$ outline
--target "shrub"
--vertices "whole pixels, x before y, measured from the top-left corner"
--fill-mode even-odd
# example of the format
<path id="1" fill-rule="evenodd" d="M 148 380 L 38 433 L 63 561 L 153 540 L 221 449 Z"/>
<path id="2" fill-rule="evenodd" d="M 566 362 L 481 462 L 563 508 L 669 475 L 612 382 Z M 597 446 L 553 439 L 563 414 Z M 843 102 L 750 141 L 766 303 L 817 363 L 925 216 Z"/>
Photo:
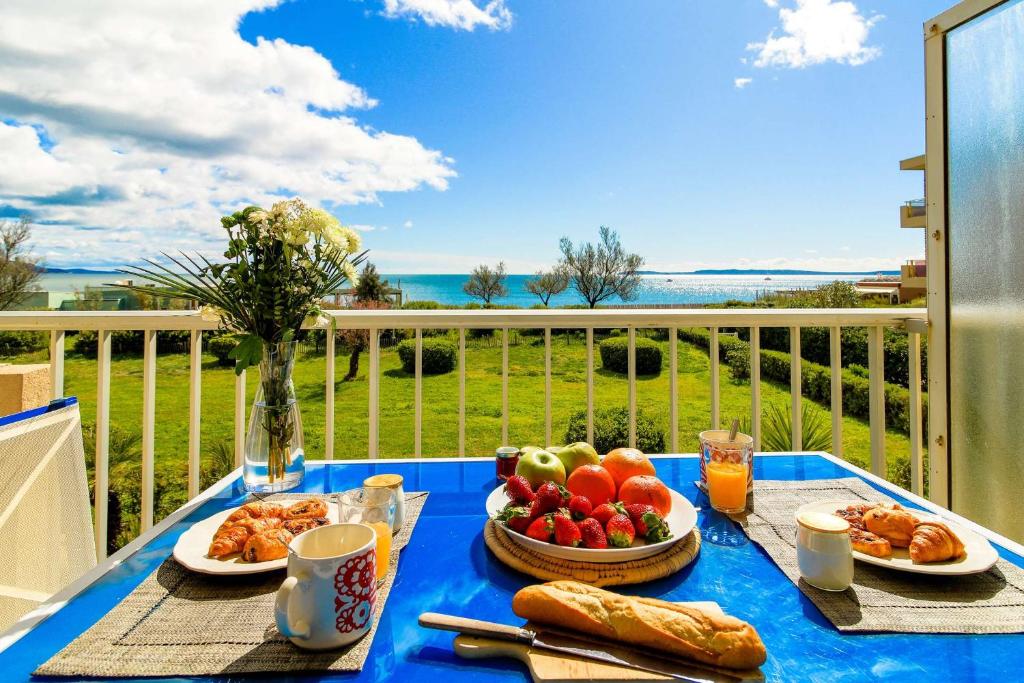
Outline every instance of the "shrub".
<path id="1" fill-rule="evenodd" d="M 46 347 L 48 343 L 48 338 L 46 332 L 14 331 L 0 331 L 0 355 L 14 355 L 25 352 L 38 350 Z"/>
<path id="2" fill-rule="evenodd" d="M 614 337 L 600 341 L 599 350 L 604 369 L 622 374 L 628 374 L 628 338 Z M 661 347 L 655 342 L 647 338 L 639 337 L 635 339 L 636 365 L 636 375 L 654 375 L 660 373 L 662 365 L 662 354 Z"/>
<path id="3" fill-rule="evenodd" d="M 240 340 L 240 335 L 231 333 L 211 337 L 207 343 L 207 350 L 217 358 L 218 365 L 225 366 L 233 366 L 235 361 L 228 356 Z"/>
<path id="4" fill-rule="evenodd" d="M 422 346 L 422 370 L 425 375 L 449 373 L 456 368 L 457 349 L 455 344 L 446 339 L 432 337 L 423 339 Z M 404 371 L 410 374 L 415 373 L 415 354 L 416 344 L 415 340 L 405 340 L 398 344 L 398 353 Z"/>
<path id="5" fill-rule="evenodd" d="M 111 348 L 112 354 L 142 354 L 144 345 L 144 332 L 140 330 L 116 330 L 111 333 Z M 157 347 L 159 352 L 188 352 L 190 344 L 191 334 L 188 330 L 178 330 L 176 331 L 161 331 L 157 333 Z M 79 332 L 75 338 L 72 347 L 75 353 L 87 356 L 95 356 L 97 352 L 97 332 L 87 330 Z"/>
<path id="6" fill-rule="evenodd" d="M 408 301 L 402 304 L 402 310 L 438 310 L 443 308 L 441 304 L 435 301 L 423 300 L 425 301 Z"/>
<path id="7" fill-rule="evenodd" d="M 594 416 L 594 446 L 598 452 L 604 454 L 616 448 L 628 446 L 629 424 L 628 408 L 619 408 L 596 409 Z M 665 447 L 665 431 L 657 425 L 654 420 L 638 409 L 636 422 L 637 440 L 637 447 L 644 452 L 657 453 L 663 452 Z M 565 443 L 572 443 L 587 440 L 586 411 L 580 410 L 570 416 L 565 437 Z"/>

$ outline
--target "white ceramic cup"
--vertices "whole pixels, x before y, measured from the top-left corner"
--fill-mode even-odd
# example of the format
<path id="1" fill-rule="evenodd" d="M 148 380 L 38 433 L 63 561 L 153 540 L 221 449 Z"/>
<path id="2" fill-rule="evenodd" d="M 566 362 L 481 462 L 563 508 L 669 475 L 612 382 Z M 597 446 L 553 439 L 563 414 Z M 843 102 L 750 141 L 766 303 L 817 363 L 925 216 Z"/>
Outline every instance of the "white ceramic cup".
<path id="1" fill-rule="evenodd" d="M 294 644 L 303 648 L 317 650 L 336 648 L 352 643 L 366 634 L 371 627 L 376 596 L 375 560 L 376 532 L 366 524 L 329 524 L 310 530 L 294 538 L 288 548 L 287 577 L 278 591 L 275 606 L 275 619 L 278 630 Z"/>

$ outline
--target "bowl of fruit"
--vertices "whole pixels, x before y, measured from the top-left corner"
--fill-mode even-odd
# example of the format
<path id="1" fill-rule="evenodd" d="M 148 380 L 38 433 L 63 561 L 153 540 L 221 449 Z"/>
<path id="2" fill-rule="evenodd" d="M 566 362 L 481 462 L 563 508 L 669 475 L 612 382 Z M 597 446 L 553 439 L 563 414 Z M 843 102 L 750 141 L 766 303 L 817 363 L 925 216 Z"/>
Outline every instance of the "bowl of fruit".
<path id="1" fill-rule="evenodd" d="M 658 477 L 653 462 L 637 449 L 617 448 L 601 459 L 590 444 L 576 443 L 565 447 L 524 448 L 515 475 L 491 492 L 486 501 L 487 514 L 519 545 L 549 556 L 576 561 L 607 563 L 630 561 L 656 555 L 687 535 L 696 525 L 697 515 L 693 505 L 679 493 L 668 488 Z"/>

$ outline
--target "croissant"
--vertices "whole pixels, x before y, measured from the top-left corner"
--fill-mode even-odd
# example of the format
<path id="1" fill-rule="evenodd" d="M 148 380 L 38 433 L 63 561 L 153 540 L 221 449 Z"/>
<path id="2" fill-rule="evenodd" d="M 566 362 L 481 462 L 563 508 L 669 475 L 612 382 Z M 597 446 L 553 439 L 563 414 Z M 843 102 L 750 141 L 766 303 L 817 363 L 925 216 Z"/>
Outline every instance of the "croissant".
<path id="1" fill-rule="evenodd" d="M 918 522 L 917 518 L 905 510 L 897 506 L 880 506 L 868 510 L 863 517 L 864 525 L 867 530 L 889 541 L 892 546 L 900 548 L 909 546 L 914 533 L 915 526 Z"/>
<path id="2" fill-rule="evenodd" d="M 892 547 L 889 541 L 869 531 L 863 529 L 851 528 L 849 532 L 852 548 L 857 551 L 872 556 L 881 558 L 890 557 L 892 554 Z"/>
<path id="3" fill-rule="evenodd" d="M 245 544 L 242 553 L 242 560 L 248 562 L 261 562 L 283 558 L 287 556 L 288 546 L 293 537 L 292 533 L 282 528 L 278 528 L 252 535 Z"/>
<path id="4" fill-rule="evenodd" d="M 959 559 L 966 556 L 965 546 L 952 530 L 941 522 L 928 521 L 919 523 L 915 528 L 909 550 L 910 557 L 914 564 L 919 564 Z"/>
<path id="5" fill-rule="evenodd" d="M 244 527 L 232 525 L 227 527 L 223 526 L 218 530 L 213 539 L 208 552 L 209 556 L 215 558 L 219 558 L 236 553 L 241 552 L 251 535 L 248 529 Z"/>
<path id="6" fill-rule="evenodd" d="M 261 518 L 282 517 L 284 512 L 283 506 L 277 503 L 255 502 L 251 502 L 240 507 L 230 514 L 226 521 L 237 521 L 243 519 L 252 518 L 257 519 Z"/>
<path id="7" fill-rule="evenodd" d="M 877 504 L 865 503 L 863 504 L 850 505 L 842 509 L 836 510 L 833 514 L 847 521 L 852 529 L 865 530 L 863 516 L 871 509 L 877 506 Z"/>
<path id="8" fill-rule="evenodd" d="M 284 519 L 318 518 L 327 516 L 328 510 L 327 503 L 322 499 L 316 498 L 310 498 L 296 503 L 285 509 L 283 515 Z"/>

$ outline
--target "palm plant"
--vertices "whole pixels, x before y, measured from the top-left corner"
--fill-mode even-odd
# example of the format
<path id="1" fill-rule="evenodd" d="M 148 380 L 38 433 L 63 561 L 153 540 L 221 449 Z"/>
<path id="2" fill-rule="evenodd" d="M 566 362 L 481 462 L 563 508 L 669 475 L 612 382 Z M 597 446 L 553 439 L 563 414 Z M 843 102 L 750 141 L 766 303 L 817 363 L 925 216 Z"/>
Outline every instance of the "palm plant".
<path id="1" fill-rule="evenodd" d="M 784 452 L 792 450 L 792 408 L 787 405 L 784 409 L 774 404 L 769 404 L 762 413 L 761 450 L 767 452 Z M 827 421 L 824 412 L 803 401 L 801 408 L 802 449 L 806 451 L 829 451 L 832 445 L 831 426 Z M 742 418 L 741 423 L 741 431 L 750 435 L 751 429 L 750 418 Z"/>

